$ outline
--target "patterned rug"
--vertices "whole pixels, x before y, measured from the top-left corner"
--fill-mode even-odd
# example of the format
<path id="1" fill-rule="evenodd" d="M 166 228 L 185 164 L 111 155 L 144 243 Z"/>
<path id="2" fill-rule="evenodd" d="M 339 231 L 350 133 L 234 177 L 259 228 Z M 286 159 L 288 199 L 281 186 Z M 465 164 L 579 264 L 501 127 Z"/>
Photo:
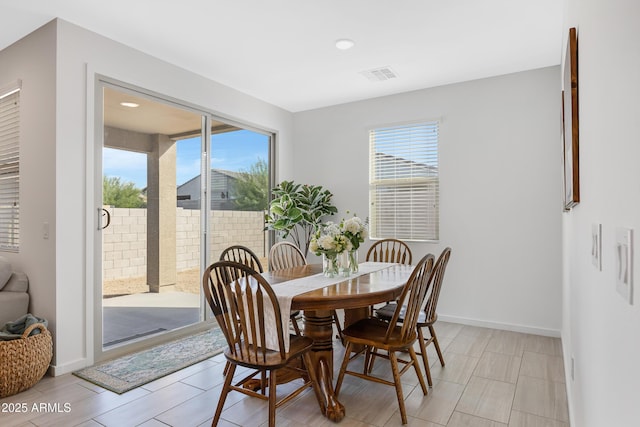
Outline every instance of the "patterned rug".
<path id="1" fill-rule="evenodd" d="M 216 327 L 209 331 L 164 344 L 74 372 L 72 374 L 119 394 L 123 393 L 211 357 L 223 351 L 226 342 L 220 328 Z"/>

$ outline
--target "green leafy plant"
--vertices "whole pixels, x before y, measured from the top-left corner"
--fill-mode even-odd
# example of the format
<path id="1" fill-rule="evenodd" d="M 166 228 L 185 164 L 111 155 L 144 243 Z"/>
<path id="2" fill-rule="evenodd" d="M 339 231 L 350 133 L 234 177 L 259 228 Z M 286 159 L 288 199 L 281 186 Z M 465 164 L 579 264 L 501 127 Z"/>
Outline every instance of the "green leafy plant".
<path id="1" fill-rule="evenodd" d="M 283 238 L 290 237 L 306 256 L 308 252 L 311 238 L 321 224 L 323 217 L 337 213 L 337 209 L 331 202 L 333 194 L 321 186 L 295 184 L 293 181 L 283 181 L 277 186 L 273 188 L 272 192 L 275 198 L 271 201 L 269 211 L 265 216 L 266 228 L 280 233 Z"/>
<path id="2" fill-rule="evenodd" d="M 103 204 L 113 206 L 117 208 L 139 208 L 146 207 L 146 202 L 142 190 L 136 187 L 133 182 L 122 182 L 120 177 L 111 177 L 103 176 Z"/>

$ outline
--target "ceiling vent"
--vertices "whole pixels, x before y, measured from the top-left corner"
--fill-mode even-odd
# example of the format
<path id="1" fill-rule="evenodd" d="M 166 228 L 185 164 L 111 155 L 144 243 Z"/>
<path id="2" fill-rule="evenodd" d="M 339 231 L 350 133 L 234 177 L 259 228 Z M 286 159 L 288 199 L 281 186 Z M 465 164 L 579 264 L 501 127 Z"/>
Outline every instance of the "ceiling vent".
<path id="1" fill-rule="evenodd" d="M 392 79 L 397 78 L 397 74 L 389 67 L 382 67 L 364 71 L 359 72 L 369 80 L 375 82 L 385 81 Z"/>

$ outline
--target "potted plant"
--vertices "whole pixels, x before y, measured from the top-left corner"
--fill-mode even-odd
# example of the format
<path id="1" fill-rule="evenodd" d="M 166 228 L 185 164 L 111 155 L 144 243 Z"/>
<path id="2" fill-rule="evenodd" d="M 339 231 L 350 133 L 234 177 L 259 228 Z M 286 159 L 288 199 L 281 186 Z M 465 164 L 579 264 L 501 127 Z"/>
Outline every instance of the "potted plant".
<path id="1" fill-rule="evenodd" d="M 274 198 L 270 203 L 269 211 L 265 216 L 266 229 L 276 231 L 285 239 L 290 236 L 293 242 L 299 247 L 306 257 L 308 253 L 311 236 L 321 224 L 323 217 L 337 213 L 337 208 L 331 203 L 332 193 L 321 186 L 296 184 L 292 181 L 284 181 L 272 189 Z"/>

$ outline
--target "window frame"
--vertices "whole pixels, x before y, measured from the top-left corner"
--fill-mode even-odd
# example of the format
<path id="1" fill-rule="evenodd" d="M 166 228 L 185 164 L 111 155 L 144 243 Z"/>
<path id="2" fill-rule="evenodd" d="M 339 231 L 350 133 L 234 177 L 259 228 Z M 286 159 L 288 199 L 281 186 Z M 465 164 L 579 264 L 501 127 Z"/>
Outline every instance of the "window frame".
<path id="1" fill-rule="evenodd" d="M 440 169 L 439 165 L 440 147 L 440 137 L 439 133 L 441 120 L 433 119 L 376 126 L 368 129 L 369 145 L 369 202 L 370 240 L 393 238 L 405 241 L 426 242 L 440 242 Z M 381 151 L 385 149 L 398 150 L 402 154 L 406 154 L 406 150 L 424 161 L 419 161 L 395 156 Z M 400 209 L 408 215 L 408 222 L 401 228 L 397 227 L 396 214 Z M 381 190 L 387 187 L 392 194 L 389 200 L 380 199 Z M 387 218 L 381 218 L 381 202 L 392 214 L 387 214 Z M 420 212 L 422 204 L 426 210 L 423 218 L 416 216 L 413 211 Z M 396 197 L 403 191 L 410 192 L 407 196 Z M 416 192 L 423 192 L 415 198 Z M 381 174 L 390 176 L 380 178 Z M 422 132 L 424 137 L 417 136 Z M 380 138 L 385 142 L 377 142 Z M 429 208 L 428 203 L 434 204 Z"/>

